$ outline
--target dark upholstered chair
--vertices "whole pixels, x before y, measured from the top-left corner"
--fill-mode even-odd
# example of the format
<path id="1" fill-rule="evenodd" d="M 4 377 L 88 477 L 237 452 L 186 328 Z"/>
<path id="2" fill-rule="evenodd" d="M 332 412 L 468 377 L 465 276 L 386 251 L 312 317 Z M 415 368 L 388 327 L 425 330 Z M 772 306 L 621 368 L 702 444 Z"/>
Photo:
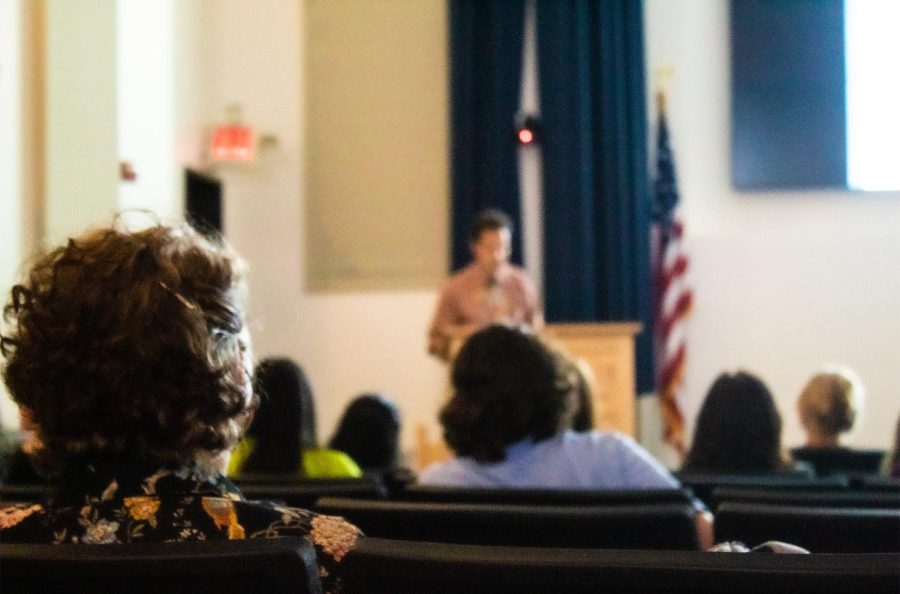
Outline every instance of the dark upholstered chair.
<path id="1" fill-rule="evenodd" d="M 647 505 L 592 506 L 584 505 L 553 506 L 549 505 L 519 505 L 472 503 L 446 503 L 368 500 L 328 497 L 319 500 L 314 507 L 318 512 L 343 516 L 358 526 L 369 536 L 409 540 L 455 543 L 521 546 L 644 549 L 695 549 L 699 548 L 693 510 L 689 503 L 666 503 Z"/>
<path id="2" fill-rule="evenodd" d="M 838 474 L 854 476 L 863 475 L 877 475 L 886 454 L 885 450 L 873 449 L 853 449 L 841 447 L 829 448 L 814 448 L 804 447 L 791 450 L 791 454 L 794 459 L 811 464 L 817 476 L 827 476 Z"/>
<path id="3" fill-rule="evenodd" d="M 686 490 L 678 489 L 627 490 L 553 489 L 481 488 L 448 487 L 412 484 L 393 495 L 393 499 L 408 501 L 456 503 L 483 503 L 541 505 L 598 505 L 602 506 L 615 505 L 666 503 L 690 503 L 692 495 Z"/>
<path id="4" fill-rule="evenodd" d="M 117 545 L 68 545 L 0 543 L 0 590 L 5 594 L 93 594 L 123 592 L 143 594 L 157 593 L 224 594 L 274 594 L 278 593 L 321 594 L 317 562 L 313 548 L 298 538 L 278 538 L 235 541 L 207 541 L 172 543 L 148 543 Z"/>
<path id="5" fill-rule="evenodd" d="M 849 488 L 849 479 L 844 476 L 835 476 L 820 478 L 815 478 L 804 472 L 784 473 L 736 474 L 676 473 L 676 477 L 700 499 L 711 506 L 712 492 L 716 487 L 729 486 L 772 488 L 788 490 L 795 489 L 808 490 L 836 490 Z"/>
<path id="6" fill-rule="evenodd" d="M 847 507 L 867 509 L 900 509 L 900 493 L 880 492 L 874 491 L 870 492 L 851 490 L 829 491 L 816 491 L 731 487 L 718 487 L 713 490 L 711 498 L 714 510 L 725 501 L 813 507 Z"/>
<path id="7" fill-rule="evenodd" d="M 887 552 L 900 552 L 900 509 L 862 509 L 842 507 L 808 507 L 729 502 L 724 502 L 717 509 L 715 515 L 715 542 L 737 540 L 753 546 L 769 540 L 778 540 L 801 546 L 812 552 L 836 553 Z"/>
<path id="8" fill-rule="evenodd" d="M 669 594 L 704 592 L 718 594 L 752 593 L 831 594 L 851 592 L 870 594 L 896 594 L 900 580 L 900 554 L 804 555 L 709 553 L 694 551 L 598 550 L 528 548 L 410 542 L 366 537 L 342 561 L 345 580 L 345 594 L 543 594 L 547 593 L 599 594 L 663 592 Z"/>
<path id="9" fill-rule="evenodd" d="M 869 476 L 860 478 L 853 482 L 854 488 L 869 492 L 890 492 L 900 496 L 900 477 L 880 476 Z"/>
<path id="10" fill-rule="evenodd" d="M 296 479 L 280 482 L 271 477 L 257 477 L 257 480 L 247 479 L 237 479 L 235 483 L 247 499 L 275 501 L 282 504 L 296 507 L 311 508 L 318 499 L 325 496 L 337 496 L 375 498 L 386 498 L 388 494 L 386 486 L 380 477 L 373 475 L 356 478 L 326 479 Z"/>

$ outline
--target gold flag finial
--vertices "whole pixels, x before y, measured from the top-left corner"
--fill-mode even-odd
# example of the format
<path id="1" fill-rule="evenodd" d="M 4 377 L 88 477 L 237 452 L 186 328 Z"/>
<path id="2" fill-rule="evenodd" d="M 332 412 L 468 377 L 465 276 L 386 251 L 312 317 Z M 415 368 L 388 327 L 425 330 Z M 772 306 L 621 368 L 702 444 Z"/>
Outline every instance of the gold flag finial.
<path id="1" fill-rule="evenodd" d="M 654 69 L 654 82 L 657 89 L 656 97 L 657 107 L 660 114 L 664 114 L 666 107 L 666 91 L 670 83 L 674 76 L 674 67 L 670 64 L 664 64 Z"/>

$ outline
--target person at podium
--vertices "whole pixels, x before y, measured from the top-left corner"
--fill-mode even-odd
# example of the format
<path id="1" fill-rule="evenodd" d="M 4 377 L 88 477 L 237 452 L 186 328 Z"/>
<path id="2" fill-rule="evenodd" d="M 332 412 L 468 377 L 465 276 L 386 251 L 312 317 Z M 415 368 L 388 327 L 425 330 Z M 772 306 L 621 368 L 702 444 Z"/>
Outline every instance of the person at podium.
<path id="1" fill-rule="evenodd" d="M 488 209 L 477 215 L 470 233 L 470 247 L 473 257 L 472 262 L 451 276 L 442 287 L 428 336 L 428 352 L 448 362 L 467 337 L 490 324 L 503 324 L 513 326 L 526 326 L 538 332 L 543 326 L 543 316 L 535 286 L 523 269 L 510 263 L 513 226 L 508 216 L 500 210 Z"/>

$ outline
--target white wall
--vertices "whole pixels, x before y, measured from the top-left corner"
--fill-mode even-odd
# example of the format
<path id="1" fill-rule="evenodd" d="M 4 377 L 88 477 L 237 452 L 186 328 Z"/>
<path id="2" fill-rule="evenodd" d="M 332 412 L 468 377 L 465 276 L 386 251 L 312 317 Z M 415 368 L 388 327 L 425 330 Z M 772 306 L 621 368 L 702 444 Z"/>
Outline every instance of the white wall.
<path id="1" fill-rule="evenodd" d="M 182 211 L 182 192 L 183 176 L 175 162 L 175 111 L 176 107 L 175 78 L 175 0 L 116 0 L 116 60 L 117 152 L 118 158 L 131 164 L 136 176 L 135 180 L 119 182 L 118 205 L 120 209 L 151 209 L 166 218 L 178 216 Z"/>
<path id="2" fill-rule="evenodd" d="M 726 0 L 645 0 L 649 92 L 656 91 L 654 72 L 669 65 L 674 72 L 668 87 L 668 111 L 692 265 L 695 305 L 688 338 L 689 360 L 687 365 L 684 406 L 690 426 L 709 384 L 720 371 L 744 368 L 760 375 L 774 392 L 785 422 L 784 443 L 789 446 L 799 444 L 803 437 L 794 410 L 794 400 L 808 377 L 825 362 L 842 362 L 857 370 L 869 390 L 867 408 L 852 443 L 860 446 L 889 447 L 900 410 L 896 389 L 900 382 L 900 279 L 900 235 L 895 231 L 900 218 L 900 191 L 869 194 L 837 191 L 740 193 L 731 188 L 729 178 L 729 86 L 727 4 Z"/>
<path id="3" fill-rule="evenodd" d="M 22 217 L 22 198 L 21 185 L 22 153 L 19 141 L 23 131 L 20 127 L 22 108 L 22 76 L 21 53 L 21 7 L 19 1 L 0 1 L 0 130 L 9 131 L 0 135 L 0 286 L 3 290 L 0 296 L 5 303 L 7 296 L 7 288 L 15 281 L 20 262 L 23 256 L 20 221 Z M 0 397 L 0 421 L 4 425 L 15 424 L 16 414 L 6 398 Z"/>
<path id="4" fill-rule="evenodd" d="M 93 224 L 108 224 L 114 213 L 124 208 L 145 208 L 164 218 L 177 217 L 182 212 L 181 163 L 198 163 L 200 128 L 196 105 L 198 58 L 196 2 L 167 0 L 92 0 L 79 4 L 63 1 L 22 2 L 18 0 L 2 0 L 0 10 L 0 129 L 11 133 L 0 135 L 0 274 L 3 303 L 8 288 L 21 274 L 21 264 L 44 245 L 53 245 Z M 118 160 L 123 157 L 133 161 L 139 175 L 137 183 L 119 185 Z M 0 420 L 5 426 L 17 424 L 17 412 L 0 389 Z"/>
<path id="5" fill-rule="evenodd" d="M 306 291 L 304 279 L 305 245 L 305 179 L 303 167 L 307 156 L 303 69 L 303 32 L 305 2 L 274 0 L 222 3 L 217 0 L 206 0 L 204 27 L 204 111 L 210 123 L 224 118 L 226 104 L 235 103 L 242 105 L 245 121 L 261 132 L 277 135 L 277 147 L 263 151 L 253 166 L 218 165 L 216 172 L 225 182 L 225 233 L 250 264 L 250 311 L 257 358 L 286 354 L 299 362 L 307 372 L 316 395 L 320 441 L 328 438 L 343 408 L 352 396 L 364 391 L 381 391 L 396 400 L 404 415 L 404 440 L 408 449 L 412 444 L 414 427 L 421 421 L 436 427 L 435 415 L 443 394 L 444 368 L 425 354 L 425 333 L 435 297 L 434 292 L 315 294 Z M 433 199 L 447 201 L 446 194 L 436 191 Z M 421 31 L 422 36 L 441 35 L 443 31 Z M 446 221 L 434 221 L 435 228 L 446 227 Z M 443 2 L 427 0 L 442 11 Z"/>
<path id="6" fill-rule="evenodd" d="M 46 160 L 45 164 L 46 190 L 45 237 L 49 244 L 59 243 L 72 234 L 87 227 L 108 222 L 118 209 L 117 106 L 116 37 L 116 2 L 112 0 L 86 0 L 78 3 L 67 0 L 46 0 L 46 71 L 47 75 L 46 132 Z"/>
<path id="7" fill-rule="evenodd" d="M 39 163 L 43 160 L 44 70 L 40 54 L 43 47 L 43 4 L 18 0 L 5 0 L 0 3 L 0 130 L 5 131 L 0 136 L 0 300 L 6 303 L 9 287 L 19 279 L 23 262 L 37 250 L 41 234 L 44 178 Z M 18 412 L 6 395 L 5 387 L 0 382 L 0 427 L 18 426 Z"/>

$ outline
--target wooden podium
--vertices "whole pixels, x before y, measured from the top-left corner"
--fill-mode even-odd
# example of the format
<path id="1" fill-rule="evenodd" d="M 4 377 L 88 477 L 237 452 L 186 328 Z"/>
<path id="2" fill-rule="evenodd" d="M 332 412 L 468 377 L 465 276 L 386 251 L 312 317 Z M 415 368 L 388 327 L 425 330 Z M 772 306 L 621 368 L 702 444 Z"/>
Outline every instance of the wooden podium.
<path id="1" fill-rule="evenodd" d="M 617 430 L 634 437 L 636 432 L 635 413 L 636 386 L 635 377 L 636 372 L 634 338 L 641 330 L 641 323 L 594 323 L 548 324 L 542 333 L 549 343 L 557 346 L 576 360 L 580 359 L 594 375 L 593 412 L 595 429 Z"/>

